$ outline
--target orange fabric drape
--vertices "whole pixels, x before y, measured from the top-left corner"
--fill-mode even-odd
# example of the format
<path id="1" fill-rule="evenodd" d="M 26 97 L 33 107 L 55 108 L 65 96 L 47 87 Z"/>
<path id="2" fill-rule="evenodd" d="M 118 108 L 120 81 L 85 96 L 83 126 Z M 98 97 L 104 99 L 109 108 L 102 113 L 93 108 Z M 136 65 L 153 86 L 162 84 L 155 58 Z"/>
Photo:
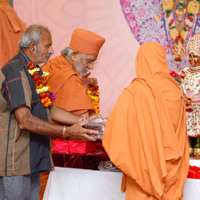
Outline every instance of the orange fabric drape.
<path id="1" fill-rule="evenodd" d="M 164 48 L 159 44 L 155 42 L 149 42 L 142 45 L 138 52 L 136 60 L 136 68 L 137 76 L 123 92 L 113 110 L 107 122 L 103 137 L 103 145 L 111 160 L 116 166 L 122 170 L 124 174 L 122 184 L 122 191 L 126 191 L 126 199 L 142 200 L 143 199 L 177 200 L 182 198 L 183 187 L 187 176 L 189 164 L 189 149 L 186 130 L 186 120 L 183 94 L 176 82 L 171 78 L 165 56 Z"/>
<path id="2" fill-rule="evenodd" d="M 16 54 L 17 54 L 18 48 L 18 42 L 23 33 L 25 29 L 26 25 L 22 20 L 20 20 L 13 8 L 7 3 L 6 2 L 8 1 L 0 1 L 0 17 L 1 21 L 0 26 L 0 38 L 1 42 L 0 43 L 0 69 L 2 68 L 4 64 L 8 61 Z"/>
<path id="3" fill-rule="evenodd" d="M 51 89 L 56 95 L 56 99 L 53 104 L 59 107 L 78 115 L 82 114 L 88 111 L 88 109 L 90 114 L 95 114 L 95 112 L 84 85 L 81 79 L 81 78 L 70 63 L 61 55 L 60 55 L 51 60 L 41 68 L 43 71 L 47 71 L 51 74 L 50 75 L 48 79 L 48 84 L 50 85 Z"/>
<path id="4" fill-rule="evenodd" d="M 50 85 L 51 89 L 56 95 L 56 99 L 53 103 L 54 105 L 69 111 L 75 114 L 79 115 L 89 111 L 90 114 L 95 114 L 95 112 L 88 95 L 85 87 L 83 83 L 82 82 L 81 78 L 76 72 L 70 63 L 61 55 L 60 55 L 49 61 L 44 65 L 42 66 L 42 70 L 45 71 L 49 72 L 50 74 L 48 78 L 48 84 Z M 44 188 L 45 188 L 48 177 L 48 173 L 41 173 L 41 188 L 43 189 L 40 193 L 40 197 L 43 196 Z M 51 139 L 51 146 L 52 152 L 54 151 L 53 147 L 53 143 L 56 138 L 58 138 L 52 136 Z"/>

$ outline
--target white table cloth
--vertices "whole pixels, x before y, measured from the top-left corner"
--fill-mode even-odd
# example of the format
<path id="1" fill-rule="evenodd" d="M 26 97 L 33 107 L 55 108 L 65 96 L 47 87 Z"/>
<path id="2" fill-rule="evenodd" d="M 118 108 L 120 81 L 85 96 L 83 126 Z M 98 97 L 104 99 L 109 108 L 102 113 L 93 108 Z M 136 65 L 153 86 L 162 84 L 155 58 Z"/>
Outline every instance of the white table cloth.
<path id="1" fill-rule="evenodd" d="M 64 168 L 56 167 L 54 171 L 50 173 L 44 195 L 43 200 L 125 200 L 125 193 L 121 193 L 121 183 L 122 173 L 118 172 L 107 172 L 90 170 L 70 168 Z M 184 188 L 184 200 L 200 200 L 200 179 L 187 179 Z M 190 160 L 190 165 L 194 165 L 200 167 L 200 160 Z"/>

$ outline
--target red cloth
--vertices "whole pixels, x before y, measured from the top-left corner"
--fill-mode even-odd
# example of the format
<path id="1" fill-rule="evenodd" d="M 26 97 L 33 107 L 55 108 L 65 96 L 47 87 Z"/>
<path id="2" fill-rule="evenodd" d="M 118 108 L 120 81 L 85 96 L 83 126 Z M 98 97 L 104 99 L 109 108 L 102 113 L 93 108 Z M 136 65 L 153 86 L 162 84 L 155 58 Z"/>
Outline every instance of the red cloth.
<path id="1" fill-rule="evenodd" d="M 82 153 L 82 154 L 86 153 L 95 152 L 97 148 L 95 142 L 87 141 L 72 140 L 68 140 L 56 139 L 54 142 L 54 150 L 55 152 L 64 153 Z"/>
<path id="2" fill-rule="evenodd" d="M 198 179 L 200 179 L 200 167 L 194 166 L 189 166 L 189 169 L 187 178 Z"/>
<path id="3" fill-rule="evenodd" d="M 109 161 L 109 157 L 108 156 L 104 150 L 101 142 L 81 142 L 76 140 L 70 141 L 65 141 L 59 139 L 55 140 L 55 144 L 54 148 L 55 150 L 52 154 L 53 161 L 55 166 L 58 167 L 65 167 L 76 168 L 87 169 L 98 170 L 98 166 L 100 162 L 105 161 Z M 59 151 L 60 152 L 55 152 L 55 151 Z"/>
<path id="4" fill-rule="evenodd" d="M 105 161 L 109 161 L 109 159 L 105 151 L 95 151 L 97 152 L 82 154 L 73 154 L 61 153 L 57 153 L 53 152 L 52 155 L 53 161 L 55 166 L 57 167 L 61 167 L 76 168 L 87 169 L 98 170 L 98 166 L 100 162 Z"/>

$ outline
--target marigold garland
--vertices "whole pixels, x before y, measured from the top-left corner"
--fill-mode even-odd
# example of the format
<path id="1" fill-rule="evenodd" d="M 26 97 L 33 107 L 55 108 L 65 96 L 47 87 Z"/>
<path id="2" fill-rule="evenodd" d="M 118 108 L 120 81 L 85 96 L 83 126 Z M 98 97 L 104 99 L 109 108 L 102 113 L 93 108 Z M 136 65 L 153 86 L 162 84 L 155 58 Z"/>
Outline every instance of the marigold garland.
<path id="1" fill-rule="evenodd" d="M 99 115 L 100 110 L 99 109 L 99 103 L 100 99 L 99 94 L 100 96 L 99 90 L 99 86 L 93 83 L 89 83 L 89 88 L 87 92 L 94 108 L 97 115 L 98 113 Z"/>
<path id="2" fill-rule="evenodd" d="M 41 102 L 42 103 L 44 107 L 48 107 L 53 104 L 52 103 L 52 102 L 55 98 L 55 96 L 53 92 L 51 92 L 50 87 L 47 83 L 46 79 L 45 77 L 50 74 L 47 72 L 43 72 L 42 76 L 38 75 L 40 74 L 37 72 L 41 70 L 35 66 L 34 67 L 34 63 L 32 61 L 27 64 L 27 65 L 29 69 L 28 71 L 31 76 L 32 76 L 34 83 L 36 87 L 37 94 L 40 96 Z"/>

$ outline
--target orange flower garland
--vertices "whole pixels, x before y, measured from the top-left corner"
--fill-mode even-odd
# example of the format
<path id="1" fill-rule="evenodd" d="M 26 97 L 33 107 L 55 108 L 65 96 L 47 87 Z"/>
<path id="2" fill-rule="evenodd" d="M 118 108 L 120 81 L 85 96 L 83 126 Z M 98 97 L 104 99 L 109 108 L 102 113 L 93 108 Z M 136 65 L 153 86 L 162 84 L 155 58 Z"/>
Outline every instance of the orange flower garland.
<path id="1" fill-rule="evenodd" d="M 89 87 L 88 92 L 87 90 L 90 99 L 95 110 L 96 114 L 99 114 L 100 110 L 99 109 L 99 103 L 100 99 L 99 94 L 100 96 L 99 90 L 99 86 L 93 83 L 89 83 Z"/>
<path id="2" fill-rule="evenodd" d="M 37 68 L 32 61 L 27 64 L 27 65 L 29 69 L 29 72 L 32 77 L 36 87 L 37 94 L 40 96 L 41 102 L 42 103 L 44 107 L 50 107 L 48 106 L 52 105 L 52 99 L 51 101 L 52 91 L 51 93 L 50 87 L 47 83 L 47 82 L 45 78 L 48 74 L 47 72 L 43 72 L 43 75 L 41 76 L 40 77 L 38 71 L 41 70 Z"/>

